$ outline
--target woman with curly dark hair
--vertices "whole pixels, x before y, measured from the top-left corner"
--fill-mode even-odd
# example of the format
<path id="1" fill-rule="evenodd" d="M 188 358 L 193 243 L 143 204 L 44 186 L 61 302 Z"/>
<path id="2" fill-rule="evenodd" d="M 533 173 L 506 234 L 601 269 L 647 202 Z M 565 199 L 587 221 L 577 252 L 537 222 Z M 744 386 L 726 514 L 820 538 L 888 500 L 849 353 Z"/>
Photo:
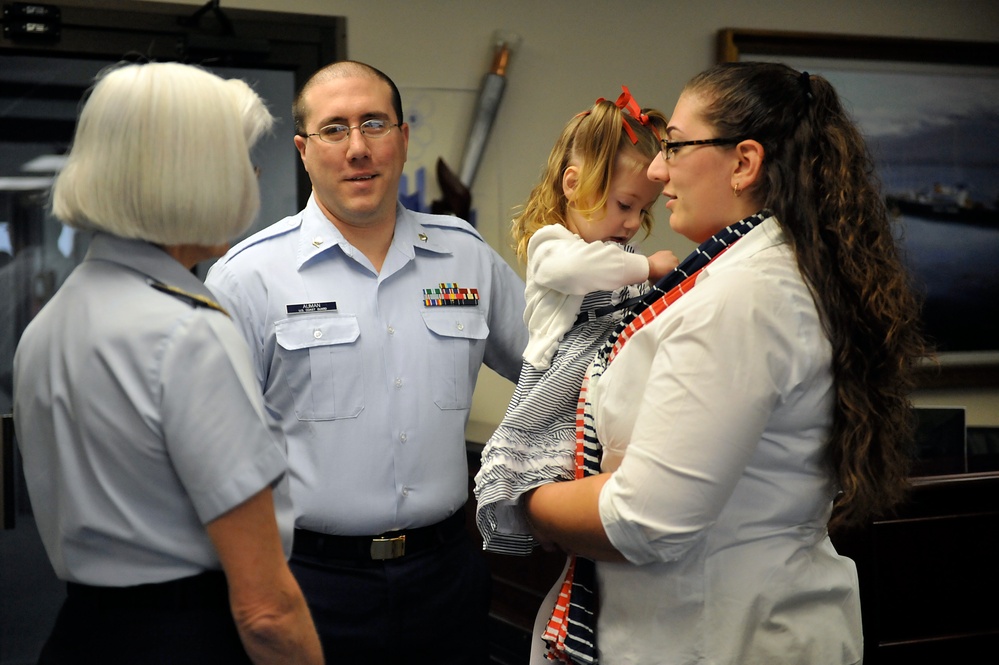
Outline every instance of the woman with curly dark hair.
<path id="1" fill-rule="evenodd" d="M 854 524 L 888 510 L 904 496 L 913 428 L 909 399 L 914 365 L 928 352 L 918 326 L 918 302 L 910 288 L 866 143 L 828 81 L 778 63 L 725 63 L 697 75 L 684 87 L 670 121 L 661 156 L 648 169 L 649 178 L 662 182 L 673 229 L 701 245 L 618 330 L 593 363 L 583 383 L 579 441 L 588 459 L 620 459 L 616 470 L 538 488 L 524 498 L 537 538 L 595 560 L 600 601 L 596 655 L 602 663 L 856 663 L 862 659 L 862 639 L 858 585 L 854 563 L 836 552 L 827 534 L 830 527 Z"/>

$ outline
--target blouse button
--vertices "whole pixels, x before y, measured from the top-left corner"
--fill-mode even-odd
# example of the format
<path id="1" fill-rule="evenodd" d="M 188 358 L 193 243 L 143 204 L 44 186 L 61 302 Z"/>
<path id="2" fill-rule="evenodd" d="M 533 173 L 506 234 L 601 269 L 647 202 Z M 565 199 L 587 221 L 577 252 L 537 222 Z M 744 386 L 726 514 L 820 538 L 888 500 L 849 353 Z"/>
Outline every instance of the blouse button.
<path id="1" fill-rule="evenodd" d="M 463 330 L 464 327 L 462 323 L 458 322 L 457 323 L 457 328 L 459 331 Z"/>
<path id="2" fill-rule="evenodd" d="M 315 339 L 319 339 L 321 338 L 323 334 L 321 330 L 319 329 L 315 329 L 313 334 Z"/>

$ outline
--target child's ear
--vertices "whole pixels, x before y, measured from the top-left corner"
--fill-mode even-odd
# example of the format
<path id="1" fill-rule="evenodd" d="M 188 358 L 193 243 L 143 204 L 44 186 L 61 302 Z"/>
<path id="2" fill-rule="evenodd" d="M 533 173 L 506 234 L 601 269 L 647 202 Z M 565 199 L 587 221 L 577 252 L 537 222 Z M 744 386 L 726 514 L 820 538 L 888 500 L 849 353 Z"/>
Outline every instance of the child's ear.
<path id="1" fill-rule="evenodd" d="M 574 200 L 574 195 L 577 187 L 579 176 L 579 170 L 577 166 L 570 165 L 566 169 L 563 175 L 562 181 L 563 193 L 566 198 L 570 202 Z"/>

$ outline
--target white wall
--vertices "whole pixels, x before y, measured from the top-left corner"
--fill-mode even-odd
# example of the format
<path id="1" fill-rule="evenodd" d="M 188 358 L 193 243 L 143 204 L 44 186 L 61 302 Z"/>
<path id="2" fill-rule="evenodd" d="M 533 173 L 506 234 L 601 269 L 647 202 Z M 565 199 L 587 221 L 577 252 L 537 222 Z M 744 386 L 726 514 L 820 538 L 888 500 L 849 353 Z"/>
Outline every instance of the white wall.
<path id="1" fill-rule="evenodd" d="M 506 233 L 510 210 L 527 196 L 559 130 L 570 115 L 589 106 L 599 96 L 614 98 L 626 83 L 642 105 L 659 107 L 669 115 L 680 87 L 691 76 L 714 62 L 716 32 L 727 27 L 923 38 L 999 41 L 999 3 L 992 0 L 853 0 L 703 0 L 699 2 L 671 0 L 494 0 L 226 0 L 223 7 L 346 16 L 348 57 L 369 63 L 388 73 L 400 87 L 466 91 L 471 101 L 491 60 L 489 39 L 496 28 L 517 32 L 524 41 L 510 64 L 507 89 L 475 183 L 490 187 L 490 209 L 478 211 L 480 231 L 514 265 Z M 917 395 L 917 403 L 967 405 L 971 425 L 999 425 L 999 390 L 956 390 Z M 481 376 L 471 418 L 493 424 L 500 420 L 513 387 L 487 370 Z M 680 255 L 693 247 L 661 222 L 644 249 L 671 248 Z M 441 155 L 455 169 L 461 154 Z M 462 139 L 467 131 L 467 126 L 455 127 Z M 204 0 L 177 0 L 200 6 Z"/>

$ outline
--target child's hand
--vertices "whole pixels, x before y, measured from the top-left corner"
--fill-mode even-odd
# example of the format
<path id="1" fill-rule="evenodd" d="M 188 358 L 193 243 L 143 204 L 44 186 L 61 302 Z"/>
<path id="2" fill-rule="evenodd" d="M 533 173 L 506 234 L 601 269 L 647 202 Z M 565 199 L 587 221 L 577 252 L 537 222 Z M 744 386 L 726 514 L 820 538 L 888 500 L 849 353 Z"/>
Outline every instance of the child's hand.
<path id="1" fill-rule="evenodd" d="M 672 251 L 666 250 L 661 250 L 653 254 L 648 257 L 649 267 L 649 282 L 654 283 L 663 277 L 677 266 L 679 261 Z"/>

